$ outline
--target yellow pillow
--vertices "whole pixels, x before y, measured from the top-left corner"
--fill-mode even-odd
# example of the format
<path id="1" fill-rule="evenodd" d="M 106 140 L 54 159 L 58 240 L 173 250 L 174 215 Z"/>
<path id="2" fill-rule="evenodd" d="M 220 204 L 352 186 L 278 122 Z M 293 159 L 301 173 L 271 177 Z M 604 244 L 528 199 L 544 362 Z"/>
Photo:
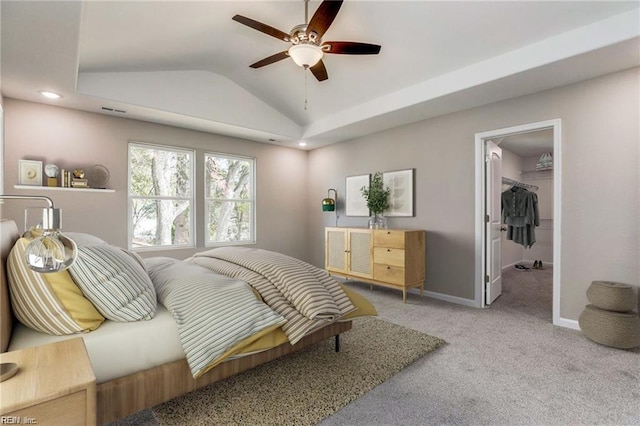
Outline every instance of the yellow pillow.
<path id="1" fill-rule="evenodd" d="M 10 290 L 11 302 L 15 315 L 19 321 L 33 329 L 50 334 L 59 335 L 65 335 L 94 330 L 100 326 L 104 319 L 89 300 L 85 298 L 66 270 L 61 272 L 44 274 L 35 272 L 28 267 L 25 260 L 25 249 L 30 240 L 21 237 L 16 243 L 10 253 L 7 262 L 7 272 Z"/>

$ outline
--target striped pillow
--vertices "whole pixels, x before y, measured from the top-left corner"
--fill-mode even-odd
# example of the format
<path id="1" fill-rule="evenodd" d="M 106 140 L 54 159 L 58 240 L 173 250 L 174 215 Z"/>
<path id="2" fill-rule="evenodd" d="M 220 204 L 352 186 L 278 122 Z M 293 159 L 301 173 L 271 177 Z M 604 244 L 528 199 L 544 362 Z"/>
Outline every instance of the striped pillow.
<path id="1" fill-rule="evenodd" d="M 93 246 L 87 246 L 78 248 L 78 257 L 69 269 L 71 276 L 86 296 L 106 318 L 114 321 L 127 322 L 152 319 L 155 314 L 157 303 L 155 289 L 147 273 L 133 256 L 127 251 L 118 247 L 104 244 Z"/>
<path id="2" fill-rule="evenodd" d="M 27 266 L 24 252 L 29 240 L 25 238 L 21 238 L 16 242 L 7 259 L 7 276 L 10 290 L 11 304 L 18 320 L 30 328 L 46 333 L 56 335 L 66 335 L 94 330 L 102 324 L 104 318 L 78 288 L 67 271 L 44 274 L 37 273 Z"/>

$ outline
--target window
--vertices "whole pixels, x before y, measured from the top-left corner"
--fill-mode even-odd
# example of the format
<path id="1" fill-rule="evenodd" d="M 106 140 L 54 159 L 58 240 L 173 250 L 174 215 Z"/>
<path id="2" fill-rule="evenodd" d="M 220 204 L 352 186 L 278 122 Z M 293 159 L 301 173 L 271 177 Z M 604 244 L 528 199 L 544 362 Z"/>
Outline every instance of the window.
<path id="1" fill-rule="evenodd" d="M 129 143 L 129 245 L 131 249 L 162 248 L 193 246 L 194 236 L 194 201 L 193 176 L 194 152 L 175 148 L 133 143 Z"/>
<path id="2" fill-rule="evenodd" d="M 205 241 L 206 245 L 255 243 L 255 160 L 251 158 L 233 156 L 222 154 L 209 154 L 205 155 Z"/>

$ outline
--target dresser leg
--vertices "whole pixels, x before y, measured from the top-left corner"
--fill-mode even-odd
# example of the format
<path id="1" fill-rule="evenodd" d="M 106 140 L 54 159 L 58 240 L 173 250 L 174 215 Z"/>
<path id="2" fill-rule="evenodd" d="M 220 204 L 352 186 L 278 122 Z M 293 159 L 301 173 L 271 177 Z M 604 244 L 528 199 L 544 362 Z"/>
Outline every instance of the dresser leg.
<path id="1" fill-rule="evenodd" d="M 403 289 L 403 303 L 406 303 L 407 290 L 405 286 Z"/>
<path id="2" fill-rule="evenodd" d="M 335 336 L 335 352 L 339 352 L 340 350 L 340 336 L 339 334 Z"/>

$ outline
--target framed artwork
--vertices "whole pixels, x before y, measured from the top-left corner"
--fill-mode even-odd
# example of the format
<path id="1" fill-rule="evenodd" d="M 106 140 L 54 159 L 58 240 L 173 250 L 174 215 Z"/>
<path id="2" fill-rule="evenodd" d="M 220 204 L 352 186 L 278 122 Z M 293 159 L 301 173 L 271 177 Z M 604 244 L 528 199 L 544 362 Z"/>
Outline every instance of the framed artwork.
<path id="1" fill-rule="evenodd" d="M 19 160 L 19 185 L 27 185 L 42 186 L 43 165 L 42 161 L 26 160 Z"/>
<path id="2" fill-rule="evenodd" d="M 346 177 L 346 216 L 369 216 L 369 211 L 366 201 L 362 195 L 361 190 L 362 187 L 368 187 L 370 183 L 370 174 L 363 174 L 365 175 L 352 176 Z"/>
<path id="3" fill-rule="evenodd" d="M 389 209 L 384 212 L 384 216 L 393 217 L 410 217 L 415 216 L 414 207 L 414 173 L 415 169 L 409 169 L 382 173 L 384 186 L 390 188 L 391 191 L 389 199 L 390 205 Z"/>

